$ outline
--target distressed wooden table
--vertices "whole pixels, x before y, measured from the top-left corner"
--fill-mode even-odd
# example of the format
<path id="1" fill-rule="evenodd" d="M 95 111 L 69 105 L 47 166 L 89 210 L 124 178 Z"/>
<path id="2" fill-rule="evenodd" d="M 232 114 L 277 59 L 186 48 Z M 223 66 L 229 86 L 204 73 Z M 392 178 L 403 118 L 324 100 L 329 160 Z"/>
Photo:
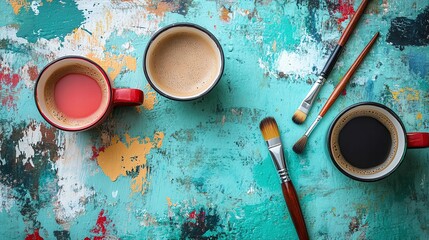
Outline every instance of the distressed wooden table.
<path id="1" fill-rule="evenodd" d="M 287 163 L 300 200 L 311 239 L 427 239 L 429 235 L 429 149 L 409 150 L 403 163 L 395 173 L 384 180 L 372 183 L 357 182 L 342 175 L 330 161 L 326 146 L 326 135 L 329 124 L 340 111 L 351 104 L 364 101 L 380 102 L 393 109 L 402 119 L 408 131 L 429 131 L 429 3 L 425 0 L 373 0 L 367 8 L 309 116 L 312 120 L 339 80 L 374 33 L 380 30 L 381 36 L 341 97 L 337 101 L 309 140 L 309 148 L 305 154 L 297 155 L 290 149 L 312 121 L 297 126 L 291 121 L 291 117 L 319 72 L 360 2 L 352 0 L 242 1 L 225 0 L 207 1 L 200 0 L 148 1 L 120 0 L 103 1 L 67 0 L 0 0 L 0 7 L 0 233 L 1 239 L 244 239 L 293 239 L 297 238 L 279 186 L 279 180 L 258 127 L 260 120 L 269 115 L 276 117 L 286 149 Z M 43 120 L 36 108 L 33 97 L 34 84 L 40 70 L 50 61 L 69 54 L 85 56 L 97 62 L 107 70 L 115 86 L 140 88 L 145 91 L 145 104 L 139 108 L 117 108 L 102 125 L 86 132 L 72 133 L 58 131 Z M 217 36 L 225 52 L 226 64 L 222 80 L 212 92 L 199 100 L 188 102 L 171 101 L 155 93 L 147 83 L 142 70 L 142 54 L 151 35 L 162 26 L 177 22 L 191 22 L 200 24 Z"/>

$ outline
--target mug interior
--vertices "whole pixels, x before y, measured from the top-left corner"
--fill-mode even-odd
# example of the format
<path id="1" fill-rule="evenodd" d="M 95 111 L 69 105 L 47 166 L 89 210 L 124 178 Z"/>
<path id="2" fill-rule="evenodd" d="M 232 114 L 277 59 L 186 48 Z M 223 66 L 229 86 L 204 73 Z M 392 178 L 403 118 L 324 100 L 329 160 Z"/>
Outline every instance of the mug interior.
<path id="1" fill-rule="evenodd" d="M 60 129 L 68 131 L 79 131 L 89 128 L 102 119 L 109 107 L 111 99 L 111 88 L 109 80 L 106 74 L 100 67 L 90 60 L 80 57 L 66 57 L 54 61 L 46 66 L 39 75 L 36 85 L 35 92 L 35 98 L 37 106 L 42 116 L 52 125 Z M 101 90 L 101 102 L 98 108 L 91 115 L 81 118 L 72 118 L 60 111 L 55 101 L 55 88 L 60 79 L 69 74 L 80 74 L 88 76 L 97 82 Z"/>
<path id="2" fill-rule="evenodd" d="M 207 93 L 217 84 L 223 72 L 224 64 L 224 58 L 222 49 L 216 38 L 209 32 L 205 29 L 195 24 L 181 23 L 167 26 L 156 33 L 152 38 L 147 46 L 144 58 L 144 68 L 145 74 L 149 83 L 157 92 L 166 97 L 175 100 L 192 100 L 198 98 Z M 163 46 L 174 46 L 178 38 L 180 38 L 180 34 L 196 35 L 203 43 L 209 46 L 211 52 L 209 56 L 196 56 L 201 61 L 212 61 L 208 69 L 203 69 L 211 76 L 204 76 L 204 79 L 199 79 L 194 82 L 200 85 L 196 87 L 183 85 L 176 85 L 187 81 L 187 79 L 173 79 L 178 76 L 174 74 L 172 69 L 167 69 L 155 70 L 158 64 L 155 59 L 157 55 L 164 54 Z M 194 74 L 201 70 L 198 61 L 193 64 L 189 64 L 187 71 Z M 174 56 L 177 65 L 181 65 L 182 62 L 186 62 L 186 55 L 190 55 L 192 50 L 184 53 L 183 56 Z M 157 71 L 167 74 L 172 73 L 169 79 L 162 77 L 163 80 L 157 76 Z M 169 82 L 167 85 L 163 82 Z"/>
<path id="3" fill-rule="evenodd" d="M 392 173 L 400 164 L 406 152 L 406 134 L 402 123 L 393 111 L 383 105 L 375 103 L 365 103 L 352 106 L 338 115 L 332 124 L 329 131 L 328 138 L 328 148 L 334 164 L 344 174 L 354 179 L 364 181 L 373 181 L 381 179 Z M 389 130 L 392 142 L 390 151 L 384 162 L 372 168 L 366 169 L 361 169 L 356 167 L 349 163 L 342 154 L 338 143 L 339 141 L 339 133 L 349 121 L 360 116 L 365 116 L 372 117 L 380 121 Z"/>

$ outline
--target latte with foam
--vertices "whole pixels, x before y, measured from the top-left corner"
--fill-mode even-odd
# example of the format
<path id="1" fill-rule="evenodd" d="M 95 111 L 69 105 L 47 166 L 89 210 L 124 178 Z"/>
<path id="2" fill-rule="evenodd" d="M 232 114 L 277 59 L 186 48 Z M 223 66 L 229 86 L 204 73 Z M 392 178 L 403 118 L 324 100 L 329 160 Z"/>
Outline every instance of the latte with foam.
<path id="1" fill-rule="evenodd" d="M 223 55 L 220 48 L 209 34 L 200 29 L 193 26 L 176 26 L 167 29 L 156 35 L 149 45 L 145 57 L 145 72 L 150 83 L 157 91 L 166 96 L 176 99 L 192 99 L 198 97 L 211 89 L 218 82 L 223 70 Z"/>

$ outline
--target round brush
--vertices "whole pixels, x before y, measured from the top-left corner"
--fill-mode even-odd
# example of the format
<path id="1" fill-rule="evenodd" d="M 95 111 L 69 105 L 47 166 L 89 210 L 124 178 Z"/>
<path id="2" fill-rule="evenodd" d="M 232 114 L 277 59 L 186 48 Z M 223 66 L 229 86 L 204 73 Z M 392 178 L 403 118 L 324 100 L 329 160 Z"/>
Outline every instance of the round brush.
<path id="1" fill-rule="evenodd" d="M 306 145 L 308 138 L 314 129 L 341 93 L 345 88 L 350 79 L 361 63 L 375 42 L 380 33 L 377 32 L 363 50 L 343 77 L 330 96 L 321 110 L 315 121 L 313 122 L 302 137 L 295 143 L 293 147 L 293 151 L 297 153 L 302 153 Z"/>
<path id="2" fill-rule="evenodd" d="M 284 156 L 283 149 L 277 124 L 274 118 L 268 117 L 261 121 L 260 125 L 260 129 L 265 140 L 274 163 L 281 180 L 282 189 L 285 200 L 294 225 L 300 240 L 307 240 L 309 239 L 307 230 L 299 203 L 297 194 L 289 176 Z"/>

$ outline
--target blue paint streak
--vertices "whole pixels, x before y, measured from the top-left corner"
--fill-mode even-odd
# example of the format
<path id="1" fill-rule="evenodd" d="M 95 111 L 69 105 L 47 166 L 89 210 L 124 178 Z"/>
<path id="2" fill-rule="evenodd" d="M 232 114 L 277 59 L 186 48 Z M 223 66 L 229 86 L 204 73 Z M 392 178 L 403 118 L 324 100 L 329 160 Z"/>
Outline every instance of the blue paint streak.
<path id="1" fill-rule="evenodd" d="M 408 57 L 409 57 L 409 70 L 423 78 L 428 75 L 429 69 L 429 60 L 427 55 L 425 51 L 422 51 L 418 52 L 410 53 Z"/>
<path id="2" fill-rule="evenodd" d="M 32 10 L 21 10 L 17 16 L 17 21 L 20 26 L 16 36 L 24 38 L 31 42 L 36 42 L 38 38 L 52 39 L 58 37 L 63 40 L 66 35 L 70 33 L 76 28 L 78 28 L 85 19 L 82 11 L 77 8 L 77 4 L 73 1 L 54 1 L 50 3 L 44 1 L 43 5 L 38 7 L 39 13 L 37 16 Z"/>

